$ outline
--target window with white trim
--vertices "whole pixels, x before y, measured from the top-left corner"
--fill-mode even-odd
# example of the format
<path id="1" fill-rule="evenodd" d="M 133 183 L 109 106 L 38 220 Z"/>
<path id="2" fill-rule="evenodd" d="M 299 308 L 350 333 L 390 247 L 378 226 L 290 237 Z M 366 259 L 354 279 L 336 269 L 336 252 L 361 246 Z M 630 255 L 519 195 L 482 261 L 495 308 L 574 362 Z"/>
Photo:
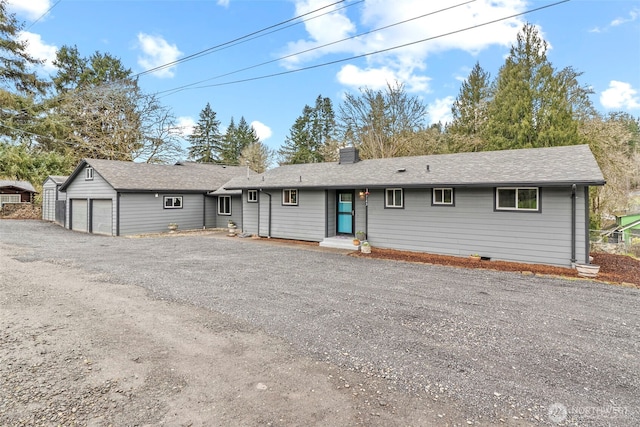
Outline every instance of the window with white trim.
<path id="1" fill-rule="evenodd" d="M 504 187 L 502 188 L 496 188 L 496 210 L 506 210 L 529 211 L 539 211 L 539 187 Z"/>
<path id="2" fill-rule="evenodd" d="M 258 202 L 258 191 L 256 190 L 248 190 L 247 195 L 247 201 L 251 203 L 255 203 Z"/>
<path id="3" fill-rule="evenodd" d="M 403 208 L 403 188 L 386 188 L 385 191 L 385 208 Z"/>
<path id="4" fill-rule="evenodd" d="M 296 206 L 298 205 L 298 196 L 297 189 L 284 189 L 282 194 L 283 196 L 282 203 L 283 205 Z"/>
<path id="5" fill-rule="evenodd" d="M 221 215 L 231 215 L 231 196 L 218 196 L 218 214 Z"/>
<path id="6" fill-rule="evenodd" d="M 454 193 L 453 188 L 433 188 L 432 195 L 432 205 L 454 205 Z"/>
<path id="7" fill-rule="evenodd" d="M 94 171 L 92 167 L 88 167 L 86 168 L 85 169 L 85 180 L 93 180 L 94 176 Z"/>
<path id="8" fill-rule="evenodd" d="M 183 203 L 182 196 L 164 196 L 164 208 L 167 209 L 182 209 L 183 205 Z"/>

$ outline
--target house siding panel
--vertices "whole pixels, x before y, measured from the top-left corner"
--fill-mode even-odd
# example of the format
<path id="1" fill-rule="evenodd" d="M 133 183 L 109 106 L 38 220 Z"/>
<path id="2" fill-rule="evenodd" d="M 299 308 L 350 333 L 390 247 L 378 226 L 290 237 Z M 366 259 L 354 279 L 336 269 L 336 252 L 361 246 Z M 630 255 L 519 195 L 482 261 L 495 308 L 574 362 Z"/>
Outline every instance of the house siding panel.
<path id="1" fill-rule="evenodd" d="M 414 251 L 421 251 L 460 256 L 466 256 L 475 253 L 495 259 L 569 266 L 571 255 L 571 188 L 541 188 L 541 212 L 516 212 L 494 211 L 494 188 L 474 189 L 456 188 L 455 193 L 455 206 L 431 206 L 431 189 L 404 189 L 404 209 L 384 209 L 384 190 L 372 190 L 369 200 L 369 240 L 373 246 Z M 584 230 L 576 232 L 577 260 L 584 259 Z M 584 224 L 584 204 L 577 202 L 577 224 Z"/>
<path id="2" fill-rule="evenodd" d="M 204 226 L 203 222 L 204 202 L 205 197 L 201 194 L 159 193 L 157 198 L 154 193 L 120 193 L 120 235 L 128 235 L 146 233 L 167 232 L 169 223 L 177 223 L 180 230 L 198 229 Z M 183 205 L 182 209 L 165 209 L 163 205 L 165 196 L 182 197 Z"/>
<path id="3" fill-rule="evenodd" d="M 259 203 L 266 201 L 268 202 L 268 197 L 258 192 L 258 202 L 253 202 L 249 203 L 247 200 L 247 190 L 245 190 L 242 195 L 244 203 L 243 204 L 243 226 L 242 228 L 243 232 L 253 234 L 258 234 L 259 207 L 260 207 Z"/>
<path id="4" fill-rule="evenodd" d="M 207 196 L 204 201 L 205 213 L 205 228 L 216 228 L 217 210 L 217 197 Z"/>
<path id="5" fill-rule="evenodd" d="M 236 225 L 238 231 L 242 230 L 242 223 L 243 219 L 242 208 L 242 199 L 240 195 L 231 195 L 231 215 L 222 215 L 218 214 L 218 199 L 216 196 L 216 203 L 214 208 L 215 220 L 215 226 L 218 228 L 224 228 L 228 227 L 228 222 L 233 221 Z"/>
<path id="6" fill-rule="evenodd" d="M 325 236 L 325 228 L 326 202 L 324 190 L 318 190 L 298 189 L 298 206 L 282 206 L 282 191 L 272 191 L 271 237 L 321 242 Z M 266 235 L 268 224 L 268 197 L 261 198 L 260 227 L 262 235 Z"/>

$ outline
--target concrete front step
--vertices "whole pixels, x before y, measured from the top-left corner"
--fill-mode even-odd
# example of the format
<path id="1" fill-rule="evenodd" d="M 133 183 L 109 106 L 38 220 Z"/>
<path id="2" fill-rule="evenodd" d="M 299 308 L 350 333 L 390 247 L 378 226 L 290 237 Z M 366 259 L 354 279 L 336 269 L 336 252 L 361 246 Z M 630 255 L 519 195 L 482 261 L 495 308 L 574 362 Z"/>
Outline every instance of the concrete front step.
<path id="1" fill-rule="evenodd" d="M 354 250 L 352 251 L 358 250 L 358 246 L 353 245 L 353 237 L 345 236 L 334 236 L 332 237 L 328 237 L 319 243 L 319 246 L 333 248 L 341 249 Z"/>

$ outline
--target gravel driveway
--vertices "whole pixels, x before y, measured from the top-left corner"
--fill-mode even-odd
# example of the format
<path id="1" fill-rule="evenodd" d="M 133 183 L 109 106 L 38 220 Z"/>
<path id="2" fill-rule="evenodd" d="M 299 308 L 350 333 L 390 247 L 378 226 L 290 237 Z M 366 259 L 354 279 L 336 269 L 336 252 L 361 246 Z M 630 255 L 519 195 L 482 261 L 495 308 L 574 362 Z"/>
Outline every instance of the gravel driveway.
<path id="1" fill-rule="evenodd" d="M 356 258 L 314 247 L 227 237 L 210 233 L 132 238 L 115 238 L 75 233 L 42 221 L 0 221 L 0 243 L 26 249 L 23 261 L 64 262 L 118 283 L 146 287 L 158 298 L 184 302 L 238 318 L 292 344 L 300 353 L 368 376 L 384 379 L 390 388 L 435 399 L 443 397 L 456 402 L 469 419 L 493 423 L 499 420 L 547 425 L 640 425 L 640 290 L 587 281 Z"/>

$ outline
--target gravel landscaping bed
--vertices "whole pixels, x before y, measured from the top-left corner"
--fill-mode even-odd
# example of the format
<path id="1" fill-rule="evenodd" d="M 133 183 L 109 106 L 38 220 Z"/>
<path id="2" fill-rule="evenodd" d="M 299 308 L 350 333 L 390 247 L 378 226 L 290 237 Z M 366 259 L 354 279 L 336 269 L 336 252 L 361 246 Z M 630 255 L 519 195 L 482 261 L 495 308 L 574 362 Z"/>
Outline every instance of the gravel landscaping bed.
<path id="1" fill-rule="evenodd" d="M 639 290 L 592 281 L 479 269 L 468 269 L 346 256 L 344 252 L 323 250 L 315 246 L 226 237 L 221 233 L 192 233 L 134 238 L 113 238 L 76 233 L 40 221 L 0 221 L 0 243 L 24 250 L 16 259 L 22 262 L 43 262 L 74 266 L 111 283 L 145 288 L 157 299 L 185 303 L 242 321 L 290 344 L 294 352 L 376 381 L 389 392 L 401 393 L 424 402 L 447 401 L 458 410 L 463 424 L 554 425 L 640 425 L 640 356 Z"/>

